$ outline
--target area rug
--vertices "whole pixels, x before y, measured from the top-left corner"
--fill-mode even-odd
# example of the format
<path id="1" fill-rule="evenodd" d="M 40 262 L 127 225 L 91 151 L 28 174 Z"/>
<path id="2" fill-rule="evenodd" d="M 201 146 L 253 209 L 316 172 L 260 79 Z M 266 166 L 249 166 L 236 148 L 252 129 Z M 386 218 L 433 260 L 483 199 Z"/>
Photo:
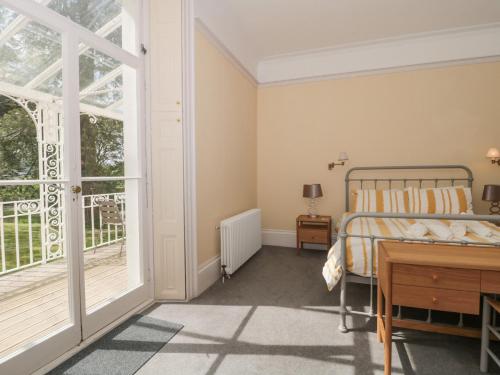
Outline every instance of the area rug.
<path id="1" fill-rule="evenodd" d="M 131 375 L 137 372 L 144 364 L 182 329 L 182 325 L 141 315 L 134 315 L 130 319 L 63 363 L 48 374 L 56 375 Z"/>

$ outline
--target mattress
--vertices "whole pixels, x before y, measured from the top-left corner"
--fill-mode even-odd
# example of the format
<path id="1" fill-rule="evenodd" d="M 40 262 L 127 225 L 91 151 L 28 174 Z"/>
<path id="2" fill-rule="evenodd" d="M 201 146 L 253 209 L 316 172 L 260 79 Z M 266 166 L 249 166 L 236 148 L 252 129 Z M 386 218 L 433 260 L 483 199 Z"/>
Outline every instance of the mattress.
<path id="1" fill-rule="evenodd" d="M 348 223 L 347 233 L 360 235 L 389 237 L 397 239 L 404 237 L 406 239 L 417 241 L 422 238 L 440 240 L 438 236 L 430 234 L 422 237 L 417 237 L 411 234 L 410 226 L 417 222 L 412 219 L 380 218 L 357 218 Z M 361 238 L 347 237 L 346 250 L 347 271 L 360 276 L 366 277 L 370 277 L 372 260 L 371 241 L 369 238 Z M 343 273 L 341 261 L 341 241 L 339 240 L 333 245 L 328 254 L 326 263 L 323 268 L 323 276 L 327 284 L 328 289 L 331 291 L 340 279 Z M 474 222 L 474 226 L 478 226 L 489 229 L 490 236 L 482 236 L 468 230 L 464 236 L 452 238 L 455 241 L 493 243 L 500 243 L 500 227 L 488 222 Z M 377 240 L 374 241 L 373 260 L 374 275 L 376 275 L 377 265 Z M 447 220 L 440 220 L 441 223 L 449 226 L 454 222 Z M 425 224 L 427 220 L 418 221 Z"/>

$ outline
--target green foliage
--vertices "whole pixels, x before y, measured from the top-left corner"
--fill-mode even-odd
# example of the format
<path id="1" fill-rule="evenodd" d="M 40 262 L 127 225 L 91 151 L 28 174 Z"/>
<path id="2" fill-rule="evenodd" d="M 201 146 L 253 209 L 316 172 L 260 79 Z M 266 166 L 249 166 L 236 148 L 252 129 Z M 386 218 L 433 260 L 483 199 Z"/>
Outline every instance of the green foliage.
<path id="1" fill-rule="evenodd" d="M 88 177 L 105 176 L 124 176 L 123 136 L 123 126 L 122 122 L 116 120 L 100 117 L 97 118 L 97 122 L 94 124 L 88 115 L 81 114 L 81 143 L 82 165 L 82 176 Z M 97 194 L 123 191 L 123 181 L 117 182 L 88 182 L 83 184 L 83 194 Z"/>
<path id="2" fill-rule="evenodd" d="M 0 179 L 6 180 L 17 179 L 37 179 L 39 174 L 38 167 L 38 152 L 37 131 L 32 119 L 24 109 L 11 99 L 4 96 L 0 96 Z M 35 199 L 40 196 L 38 187 L 30 186 L 17 186 L 19 187 L 0 188 L 0 200 L 7 201 L 27 199 Z"/>
<path id="3" fill-rule="evenodd" d="M 16 102 L 4 96 L 0 96 L 0 179 L 39 179 L 38 160 L 38 144 L 36 127 L 28 113 Z M 95 117 L 95 121 L 89 115 L 81 114 L 81 160 L 82 176 L 88 177 L 105 176 L 123 176 L 124 172 L 123 151 L 123 122 L 102 117 Z M 39 188 L 35 186 L 0 187 L 0 200 L 8 201 L 39 198 Z M 83 184 L 83 194 L 97 194 L 123 191 L 123 181 L 117 182 L 88 182 Z"/>
<path id="4" fill-rule="evenodd" d="M 38 152 L 36 128 L 31 118 L 25 110 L 12 100 L 4 96 L 0 96 L 0 179 L 31 179 L 38 178 Z"/>

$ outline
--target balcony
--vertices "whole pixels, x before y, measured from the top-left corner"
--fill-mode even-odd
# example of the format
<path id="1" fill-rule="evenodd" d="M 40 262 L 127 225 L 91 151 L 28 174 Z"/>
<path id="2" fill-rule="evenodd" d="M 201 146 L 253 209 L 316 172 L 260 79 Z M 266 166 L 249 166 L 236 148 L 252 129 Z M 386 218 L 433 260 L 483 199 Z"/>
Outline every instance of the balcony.
<path id="1" fill-rule="evenodd" d="M 39 200 L 25 200 L 21 201 L 0 202 L 0 253 L 1 257 L 0 292 L 0 358 L 69 323 L 68 302 L 68 278 L 65 247 L 61 246 L 62 251 L 56 256 L 50 256 L 47 252 L 48 247 L 43 245 L 43 237 L 48 231 L 43 222 Z M 106 225 L 100 231 L 102 218 L 99 211 L 99 200 L 110 199 L 118 203 L 121 213 L 125 212 L 124 201 L 124 192 L 111 194 L 87 195 L 82 197 L 82 222 L 85 229 L 83 243 L 85 278 L 86 309 L 91 310 L 113 298 L 128 289 L 126 245 L 120 252 L 124 238 L 123 228 L 117 225 Z M 57 241 L 64 242 L 64 227 L 60 226 L 61 234 Z"/>

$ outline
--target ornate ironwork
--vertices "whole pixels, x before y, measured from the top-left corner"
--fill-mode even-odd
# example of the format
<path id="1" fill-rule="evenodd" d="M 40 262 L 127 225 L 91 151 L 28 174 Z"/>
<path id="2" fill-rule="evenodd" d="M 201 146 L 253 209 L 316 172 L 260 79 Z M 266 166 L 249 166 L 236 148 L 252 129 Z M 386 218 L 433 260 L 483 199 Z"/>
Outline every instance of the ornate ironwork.
<path id="1" fill-rule="evenodd" d="M 33 121 L 36 128 L 38 145 L 39 179 L 46 181 L 62 179 L 63 163 L 63 130 L 62 117 L 59 106 L 54 103 L 46 102 L 38 102 L 33 100 L 15 96 L 2 92 L 1 94 L 11 99 L 17 103 L 26 111 Z M 45 183 L 40 185 L 40 199 L 37 209 L 40 213 L 42 245 L 42 262 L 64 256 L 63 229 L 63 185 L 56 183 Z M 33 206 L 28 205 L 22 209 L 32 210 Z"/>

